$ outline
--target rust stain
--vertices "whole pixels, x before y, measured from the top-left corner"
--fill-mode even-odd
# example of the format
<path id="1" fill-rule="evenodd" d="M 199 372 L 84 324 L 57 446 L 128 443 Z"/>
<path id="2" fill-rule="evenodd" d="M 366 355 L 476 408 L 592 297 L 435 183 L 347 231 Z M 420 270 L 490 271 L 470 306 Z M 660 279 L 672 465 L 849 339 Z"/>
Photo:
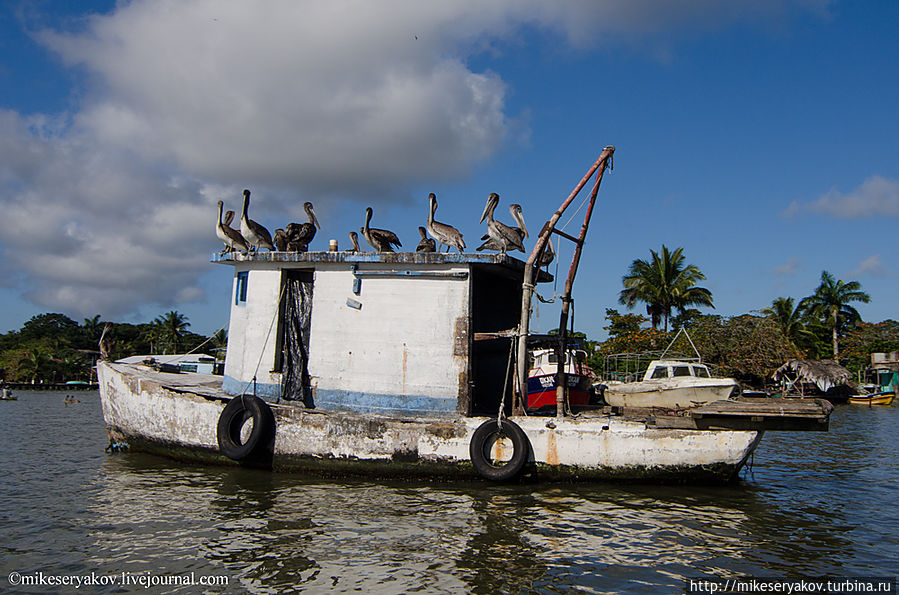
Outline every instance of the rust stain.
<path id="1" fill-rule="evenodd" d="M 454 350 L 453 355 L 458 356 L 467 357 L 469 353 L 469 327 L 470 321 L 468 316 L 460 316 L 455 319 L 454 332 Z"/>
<path id="2" fill-rule="evenodd" d="M 505 451 L 505 439 L 501 438 L 496 440 L 493 446 L 492 458 L 497 461 L 502 461 L 506 460 Z"/>
<path id="3" fill-rule="evenodd" d="M 549 430 L 547 437 L 547 458 L 546 460 L 547 464 L 557 466 L 559 463 L 557 448 L 557 440 L 555 430 Z"/>
<path id="4" fill-rule="evenodd" d="M 406 395 L 406 381 L 408 366 L 408 348 L 406 343 L 403 343 L 403 348 L 402 371 L 402 394 Z"/>

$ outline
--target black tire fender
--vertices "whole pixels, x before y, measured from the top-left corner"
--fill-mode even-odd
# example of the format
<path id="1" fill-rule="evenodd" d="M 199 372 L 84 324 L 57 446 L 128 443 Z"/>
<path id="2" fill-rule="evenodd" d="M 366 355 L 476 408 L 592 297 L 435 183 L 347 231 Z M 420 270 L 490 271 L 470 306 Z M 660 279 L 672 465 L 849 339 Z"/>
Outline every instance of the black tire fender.
<path id="1" fill-rule="evenodd" d="M 241 461 L 256 453 L 267 445 L 274 436 L 275 428 L 274 416 L 270 408 L 263 400 L 251 395 L 243 395 L 231 399 L 226 405 L 219 417 L 217 428 L 217 436 L 220 453 L 236 461 Z M 252 417 L 253 427 L 245 442 L 241 442 L 241 431 L 246 421 Z"/>
<path id="2" fill-rule="evenodd" d="M 524 431 L 512 421 L 505 419 L 500 425 L 497 420 L 489 420 L 480 425 L 473 434 L 470 443 L 470 457 L 473 465 L 478 474 L 487 479 L 494 481 L 504 481 L 516 477 L 522 470 L 528 459 L 530 451 L 530 443 Z M 491 458 L 491 449 L 498 438 L 508 438 L 513 446 L 513 453 L 511 458 L 502 462 L 494 462 Z"/>

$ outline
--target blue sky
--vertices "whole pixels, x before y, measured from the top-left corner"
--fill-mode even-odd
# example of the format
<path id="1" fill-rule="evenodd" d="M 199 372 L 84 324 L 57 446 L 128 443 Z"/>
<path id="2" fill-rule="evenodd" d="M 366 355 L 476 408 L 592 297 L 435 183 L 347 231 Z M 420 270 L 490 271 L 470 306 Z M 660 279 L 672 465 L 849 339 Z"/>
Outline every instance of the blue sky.
<path id="1" fill-rule="evenodd" d="M 77 320 L 99 314 L 106 320 L 141 322 L 175 308 L 189 317 L 194 331 L 210 333 L 227 323 L 231 268 L 208 263 L 219 246 L 213 231 L 216 199 L 237 211 L 243 187 L 253 190 L 252 217 L 272 229 L 303 219 L 302 202 L 313 201 L 323 227 L 310 248 L 326 250 L 329 237 L 346 244 L 348 231 L 361 227 L 366 205 L 375 207 L 374 226 L 394 229 L 409 247 L 427 216 L 427 194 L 438 194 L 438 219 L 458 226 L 471 247 L 484 231 L 478 220 L 489 192 L 500 193 L 499 219 L 508 220 L 508 203 L 521 202 L 529 229 L 536 233 L 608 143 L 616 146 L 615 169 L 604 180 L 575 289 L 575 325 L 593 338 L 603 338 L 605 308 L 614 308 L 628 264 L 662 245 L 684 247 L 686 260 L 704 271 L 719 314 L 731 316 L 765 308 L 777 296 L 803 297 L 812 293 L 823 270 L 861 283 L 873 300 L 858 307 L 865 320 L 895 319 L 899 201 L 899 36 L 899 2 L 854 3 L 807 0 L 635 2 L 328 2 L 195 0 L 73 3 L 47 0 L 10 0 L 0 10 L 0 200 L 6 224 L 0 238 L 0 332 L 16 329 L 37 312 L 62 312 Z M 557 307 L 541 305 L 535 327 L 549 328 L 559 320 Z M 562 244 L 563 276 L 571 251 Z"/>

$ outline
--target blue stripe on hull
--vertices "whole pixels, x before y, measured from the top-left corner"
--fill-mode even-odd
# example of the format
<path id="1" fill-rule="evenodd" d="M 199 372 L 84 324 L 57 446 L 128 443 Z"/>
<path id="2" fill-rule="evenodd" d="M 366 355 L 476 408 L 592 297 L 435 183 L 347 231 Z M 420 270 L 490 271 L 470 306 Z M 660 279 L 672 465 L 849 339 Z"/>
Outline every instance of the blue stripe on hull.
<path id="1" fill-rule="evenodd" d="M 315 389 L 313 393 L 315 409 L 364 412 L 395 415 L 454 415 L 457 411 L 457 400 L 452 398 L 438 398 L 422 395 L 402 395 L 366 393 L 334 389 Z M 227 375 L 223 379 L 223 392 L 234 395 L 254 393 L 253 383 L 241 382 Z M 255 395 L 266 400 L 277 401 L 281 394 L 281 386 L 276 384 L 257 383 L 255 387 Z"/>

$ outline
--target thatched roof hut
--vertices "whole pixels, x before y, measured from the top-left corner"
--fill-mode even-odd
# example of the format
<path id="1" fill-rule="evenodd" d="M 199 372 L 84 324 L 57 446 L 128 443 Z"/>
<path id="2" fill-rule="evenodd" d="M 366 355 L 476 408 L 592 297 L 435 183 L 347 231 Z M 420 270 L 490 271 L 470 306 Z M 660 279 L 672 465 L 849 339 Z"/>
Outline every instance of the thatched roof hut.
<path id="1" fill-rule="evenodd" d="M 796 383 L 805 384 L 814 384 L 824 393 L 834 387 L 843 385 L 852 378 L 852 373 L 833 360 L 806 360 L 794 359 L 788 361 L 774 372 L 773 377 L 777 381 L 785 380 L 791 385 Z"/>

